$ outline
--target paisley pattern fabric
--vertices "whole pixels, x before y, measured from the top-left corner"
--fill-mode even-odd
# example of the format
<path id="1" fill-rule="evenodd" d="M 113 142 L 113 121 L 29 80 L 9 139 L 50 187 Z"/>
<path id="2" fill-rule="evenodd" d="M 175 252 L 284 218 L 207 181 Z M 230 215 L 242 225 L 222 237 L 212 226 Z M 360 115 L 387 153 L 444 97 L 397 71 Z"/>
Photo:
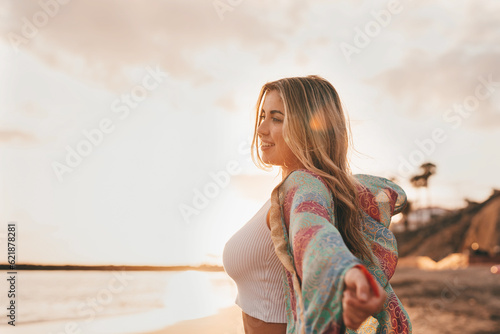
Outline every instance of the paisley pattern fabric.
<path id="1" fill-rule="evenodd" d="M 284 266 L 283 283 L 286 300 L 287 322 L 287 333 L 373 333 L 390 334 L 411 333 L 411 324 L 408 316 L 389 283 L 397 265 L 397 244 L 394 236 L 388 228 L 392 216 L 400 212 L 406 204 L 406 194 L 398 185 L 385 178 L 362 174 L 353 175 L 358 182 L 359 198 L 361 202 L 363 234 L 371 243 L 371 252 L 375 263 L 361 261 L 349 251 L 336 227 L 332 193 L 319 175 L 305 169 L 300 169 L 292 172 L 279 184 L 273 189 L 269 215 L 271 234 L 277 256 Z M 342 296 L 345 272 L 357 264 L 363 264 L 385 290 L 388 296 L 381 312 L 367 319 L 357 331 L 346 329 L 342 320 Z"/>

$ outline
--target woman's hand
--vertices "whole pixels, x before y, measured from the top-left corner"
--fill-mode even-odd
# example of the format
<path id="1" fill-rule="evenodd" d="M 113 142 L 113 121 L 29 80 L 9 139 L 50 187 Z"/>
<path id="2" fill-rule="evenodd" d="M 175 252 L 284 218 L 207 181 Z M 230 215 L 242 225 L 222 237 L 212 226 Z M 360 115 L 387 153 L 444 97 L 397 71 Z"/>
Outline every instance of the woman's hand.
<path id="1" fill-rule="evenodd" d="M 344 281 L 345 285 L 342 301 L 343 309 L 343 317 L 344 323 L 348 328 L 356 330 L 369 316 L 378 313 L 382 308 L 387 296 L 386 292 L 382 288 L 375 280 L 373 286 L 371 286 L 363 271 L 355 267 L 353 267 L 347 271 Z M 374 287 L 378 291 L 373 291 Z"/>

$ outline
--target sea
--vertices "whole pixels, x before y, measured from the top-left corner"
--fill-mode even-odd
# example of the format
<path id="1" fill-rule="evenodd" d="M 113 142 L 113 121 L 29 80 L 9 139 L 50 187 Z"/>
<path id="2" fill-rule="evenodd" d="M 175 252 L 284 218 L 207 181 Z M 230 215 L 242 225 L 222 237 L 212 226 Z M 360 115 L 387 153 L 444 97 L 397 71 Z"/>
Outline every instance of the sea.
<path id="1" fill-rule="evenodd" d="M 199 318 L 215 314 L 220 310 L 234 305 L 237 292 L 235 284 L 225 272 L 181 271 L 41 271 L 18 271 L 16 279 L 15 320 L 15 327 L 8 324 L 10 299 L 8 295 L 9 285 L 7 272 L 1 271 L 0 276 L 0 333 L 32 334 L 68 334 L 76 333 L 109 334 L 144 333 L 161 329 L 184 320 Z"/>

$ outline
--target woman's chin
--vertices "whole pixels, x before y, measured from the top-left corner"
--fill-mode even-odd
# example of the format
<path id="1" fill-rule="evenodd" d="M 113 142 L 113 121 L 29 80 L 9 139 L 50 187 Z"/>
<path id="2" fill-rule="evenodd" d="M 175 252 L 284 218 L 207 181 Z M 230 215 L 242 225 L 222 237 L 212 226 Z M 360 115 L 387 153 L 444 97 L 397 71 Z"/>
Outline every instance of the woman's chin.
<path id="1" fill-rule="evenodd" d="M 261 153 L 261 160 L 265 163 L 270 165 L 274 165 L 273 160 L 274 159 L 272 159 L 264 153 Z"/>

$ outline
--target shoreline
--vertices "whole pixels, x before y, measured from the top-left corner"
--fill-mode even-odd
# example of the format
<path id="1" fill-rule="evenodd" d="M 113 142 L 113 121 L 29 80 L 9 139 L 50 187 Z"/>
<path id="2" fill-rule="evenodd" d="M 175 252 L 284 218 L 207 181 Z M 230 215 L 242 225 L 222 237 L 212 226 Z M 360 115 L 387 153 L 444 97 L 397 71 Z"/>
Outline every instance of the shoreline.
<path id="1" fill-rule="evenodd" d="M 73 270 L 80 271 L 115 271 L 119 270 L 124 271 L 186 271 L 190 270 L 212 272 L 223 272 L 224 270 L 223 266 L 213 265 L 209 265 L 191 266 L 187 265 L 173 266 L 142 266 L 120 265 L 49 265 L 27 264 L 18 264 L 14 266 L 6 264 L 0 264 L 0 270 L 20 271 L 23 270 L 43 270 L 50 271 L 54 270 L 67 271 Z"/>

